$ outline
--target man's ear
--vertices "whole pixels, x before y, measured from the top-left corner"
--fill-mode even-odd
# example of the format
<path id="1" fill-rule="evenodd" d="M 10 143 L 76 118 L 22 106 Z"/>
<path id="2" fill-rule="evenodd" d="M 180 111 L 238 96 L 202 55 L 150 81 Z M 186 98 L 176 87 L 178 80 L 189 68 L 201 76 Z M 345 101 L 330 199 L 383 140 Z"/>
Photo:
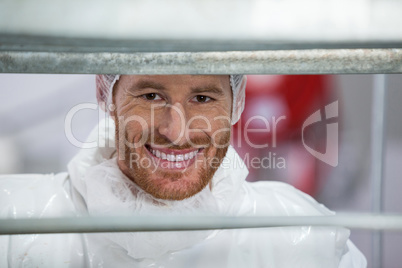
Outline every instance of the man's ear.
<path id="1" fill-rule="evenodd" d="M 116 107 L 115 103 L 116 103 L 115 97 L 117 89 L 117 86 L 119 82 L 119 80 L 117 80 L 112 89 L 112 94 L 111 99 L 112 97 L 112 103 L 108 105 L 109 106 L 105 108 L 107 108 L 110 115 L 113 119 L 114 121 L 116 114 Z"/>
<path id="2" fill-rule="evenodd" d="M 110 115 L 113 119 L 114 121 L 116 113 L 115 109 L 116 111 L 116 106 L 113 104 L 109 104 L 107 108 Z"/>

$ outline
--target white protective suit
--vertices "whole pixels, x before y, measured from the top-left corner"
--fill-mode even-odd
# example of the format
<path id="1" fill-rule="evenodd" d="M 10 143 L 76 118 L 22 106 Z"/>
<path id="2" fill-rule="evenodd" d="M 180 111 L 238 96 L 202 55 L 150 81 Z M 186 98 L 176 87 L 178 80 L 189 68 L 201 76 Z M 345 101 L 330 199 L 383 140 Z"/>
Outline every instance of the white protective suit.
<path id="1" fill-rule="evenodd" d="M 123 233 L 99 234 L 61 234 L 0 236 L 0 267 L 220 267 L 366 267 L 366 259 L 348 239 L 350 231 L 342 227 L 280 227 L 275 228 L 182 232 Z M 114 148 L 83 149 L 69 164 L 69 173 L 42 175 L 16 175 L 0 177 L 0 217 L 5 218 L 35 218 L 89 215 L 112 215 L 116 212 L 133 215 L 156 214 L 166 214 L 194 215 L 206 212 L 210 214 L 237 216 L 278 216 L 329 215 L 333 213 L 315 201 L 309 196 L 284 183 L 276 182 L 263 182 L 249 183 L 245 181 L 248 172 L 234 149 L 230 147 L 223 163 L 214 176 L 212 182 L 212 188 L 208 187 L 193 197 L 182 201 L 157 200 L 137 187 L 118 169 L 116 158 L 110 158 Z M 99 134 L 101 144 L 108 144 L 110 136 L 114 145 L 114 123 L 109 119 L 100 123 L 100 129 L 107 129 Z M 93 141 L 99 136 L 96 128 L 87 140 Z"/>

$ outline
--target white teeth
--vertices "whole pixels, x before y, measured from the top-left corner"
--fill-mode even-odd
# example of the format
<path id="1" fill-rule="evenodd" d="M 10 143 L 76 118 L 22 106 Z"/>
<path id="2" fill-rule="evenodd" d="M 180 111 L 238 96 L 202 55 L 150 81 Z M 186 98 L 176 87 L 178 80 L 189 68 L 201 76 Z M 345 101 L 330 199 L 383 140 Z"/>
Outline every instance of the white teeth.
<path id="1" fill-rule="evenodd" d="M 194 151 L 186 154 L 181 154 L 177 155 L 171 154 L 167 154 L 154 149 L 150 149 L 153 155 L 164 160 L 167 160 L 173 162 L 180 162 L 194 158 L 197 154 L 199 150 Z"/>
<path id="2" fill-rule="evenodd" d="M 190 153 L 189 154 L 189 159 L 191 159 L 195 157 L 198 152 L 199 151 L 195 151 Z"/>

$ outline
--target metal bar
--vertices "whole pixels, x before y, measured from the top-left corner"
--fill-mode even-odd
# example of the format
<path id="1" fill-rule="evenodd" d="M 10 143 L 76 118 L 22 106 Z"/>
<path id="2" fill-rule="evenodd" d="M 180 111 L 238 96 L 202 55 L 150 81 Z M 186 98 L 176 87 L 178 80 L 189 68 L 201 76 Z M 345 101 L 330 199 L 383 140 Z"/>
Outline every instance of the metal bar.
<path id="1" fill-rule="evenodd" d="M 386 128 L 386 77 L 384 74 L 374 75 L 373 97 L 371 134 L 371 146 L 372 150 L 371 155 L 371 177 L 372 213 L 381 213 L 383 209 L 383 194 L 384 154 L 384 148 Z M 382 231 L 372 233 L 372 259 L 373 267 L 382 267 L 382 248 L 383 250 Z"/>
<path id="2" fill-rule="evenodd" d="M 88 74 L 237 74 L 352 74 L 383 73 L 402 73 L 402 49 L 313 49 L 309 50 L 245 51 L 220 52 L 136 53 L 83 53 L 6 51 L 0 52 L 0 72 L 7 73 L 65 73 Z"/>
<path id="3" fill-rule="evenodd" d="M 52 233 L 84 233 L 107 232 L 135 232 L 158 231 L 173 231 L 196 230 L 252 228 L 280 227 L 299 226 L 339 226 L 356 229 L 377 230 L 385 230 L 402 231 L 402 215 L 353 214 L 346 214 L 342 215 L 331 216 L 273 217 L 227 217 L 205 216 L 188 217 L 180 216 L 175 217 L 155 216 L 147 217 L 143 216 L 117 217 L 88 217 L 66 218 L 38 219 L 4 219 L 0 220 L 0 235 L 13 234 L 29 234 Z"/>
<path id="4" fill-rule="evenodd" d="M 371 41 L 367 40 L 358 42 L 334 41 L 306 41 L 296 40 L 292 42 L 288 41 L 248 39 L 163 39 L 117 39 L 95 38 L 87 38 L 58 36 L 59 37 L 50 36 L 4 34 L 0 33 L 0 51 L 39 52 L 73 52 L 77 53 L 100 52 L 119 53 L 154 52 L 198 52 L 239 51 L 285 50 L 327 49 L 383 49 L 402 48 L 402 40 L 398 41 L 389 41 L 383 40 Z"/>

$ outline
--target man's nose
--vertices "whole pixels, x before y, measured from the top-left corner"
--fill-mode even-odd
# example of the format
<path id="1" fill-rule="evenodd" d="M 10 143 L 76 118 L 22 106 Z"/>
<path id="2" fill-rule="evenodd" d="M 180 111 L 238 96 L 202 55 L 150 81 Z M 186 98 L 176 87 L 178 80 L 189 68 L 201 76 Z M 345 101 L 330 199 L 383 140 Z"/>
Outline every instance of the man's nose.
<path id="1" fill-rule="evenodd" d="M 186 143 L 186 121 L 187 123 L 185 110 L 180 103 L 176 103 L 173 105 L 168 105 L 165 109 L 163 116 L 161 118 L 162 121 L 159 124 L 159 130 L 158 128 L 159 133 L 169 139 L 173 144 L 178 145 L 182 145 Z"/>

